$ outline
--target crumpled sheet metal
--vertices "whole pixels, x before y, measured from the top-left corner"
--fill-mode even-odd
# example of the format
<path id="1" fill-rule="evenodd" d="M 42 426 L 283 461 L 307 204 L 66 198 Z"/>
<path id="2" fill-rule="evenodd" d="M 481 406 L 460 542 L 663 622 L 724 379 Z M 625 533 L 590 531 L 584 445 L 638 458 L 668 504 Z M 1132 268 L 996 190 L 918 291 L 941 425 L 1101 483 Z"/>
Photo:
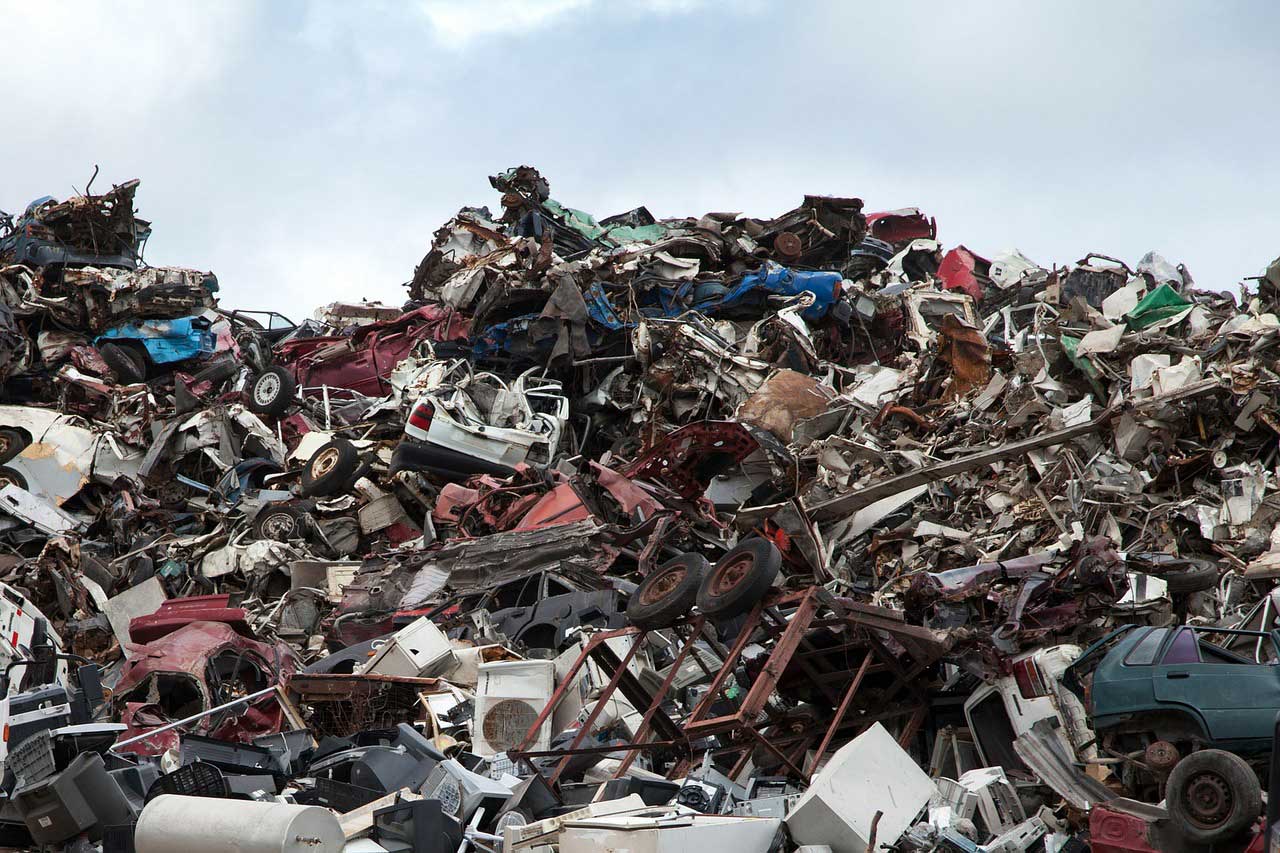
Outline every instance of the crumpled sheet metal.
<path id="1" fill-rule="evenodd" d="M 527 165 L 491 177 L 497 207 L 466 207 L 436 231 L 408 286 L 407 307 L 336 301 L 304 324 L 227 309 L 215 275 L 185 268 L 91 262 L 90 222 L 128 229 L 139 246 L 151 227 L 132 212 L 136 182 L 99 196 L 36 205 L 62 244 L 22 248 L 0 234 L 0 381 L 17 414 L 0 422 L 0 441 L 30 443 L 0 464 L 27 508 L 44 501 L 74 521 L 41 530 L 0 509 L 3 580 L 31 594 L 72 646 L 108 666 L 122 657 L 105 611 L 143 583 L 173 599 L 228 593 L 245 615 L 241 632 L 200 628 L 201 648 L 152 643 L 130 664 L 109 714 L 139 732 L 165 723 L 160 699 L 129 692 L 157 667 L 196 676 L 214 642 L 281 653 L 281 674 L 373 641 L 427 615 L 474 657 L 460 687 L 327 674 L 296 689 L 300 718 L 265 703 L 214 730 L 237 739 L 310 720 L 315 733 L 349 735 L 368 725 L 416 721 L 466 746 L 480 711 L 479 649 L 502 649 L 502 659 L 555 657 L 621 619 L 633 589 L 676 558 L 715 564 L 740 541 L 767 539 L 781 558 L 769 601 L 819 601 L 849 624 L 738 636 L 694 610 L 674 631 L 702 630 L 708 656 L 741 643 L 743 690 L 786 635 L 795 655 L 776 688 L 749 697 L 791 735 L 816 695 L 835 712 L 852 679 L 866 679 L 854 708 L 872 709 L 895 662 L 926 659 L 911 687 L 957 706 L 981 683 L 1009 677 L 1021 655 L 1055 644 L 1085 645 L 1117 624 L 1257 619 L 1280 568 L 1280 502 L 1275 501 L 1280 289 L 1278 261 L 1243 299 L 1197 290 L 1187 267 L 1150 252 L 1134 264 L 1094 252 L 1065 267 L 1044 267 L 1019 252 L 944 243 L 934 220 L 916 207 L 866 215 L 860 198 L 803 195 L 795 208 L 768 219 L 721 212 L 660 220 L 643 206 L 603 219 L 556 200 L 549 179 Z M 465 373 L 513 419 L 538 403 L 519 392 L 522 375 L 560 384 L 570 412 L 553 459 L 503 475 L 397 467 L 393 459 L 415 401 Z M 147 365 L 145 381 L 122 385 L 118 353 L 94 345 L 116 323 L 169 322 L 217 310 L 221 332 L 215 357 Z M 635 733 L 644 695 L 675 662 L 666 641 L 632 651 L 634 715 L 618 706 L 588 725 L 600 745 Z M 527 645 L 501 633 L 517 613 L 578 599 L 594 601 Z M 1089 809 L 1101 796 L 1072 786 L 1065 760 L 1028 753 L 1023 760 L 1068 803 Z M 688 716 L 713 677 L 683 660 L 667 712 Z M 275 367 L 307 388 L 273 411 L 253 399 L 254 382 Z M 934 708 L 922 701 L 895 735 L 922 761 Z M 861 643 L 880 646 L 875 671 L 811 672 Z M 657 751 L 648 771 L 685 775 L 696 757 Z M 837 749 L 862 726 L 851 718 L 806 750 Z M 15 257 L 38 249 L 81 259 L 47 267 Z M 1209 581 L 1186 593 L 1173 574 L 1191 564 Z M 758 618 L 796 625 L 795 614 L 760 607 Z M 178 733 L 146 740 L 150 752 L 178 745 Z M 586 698 L 601 684 L 558 685 Z"/>

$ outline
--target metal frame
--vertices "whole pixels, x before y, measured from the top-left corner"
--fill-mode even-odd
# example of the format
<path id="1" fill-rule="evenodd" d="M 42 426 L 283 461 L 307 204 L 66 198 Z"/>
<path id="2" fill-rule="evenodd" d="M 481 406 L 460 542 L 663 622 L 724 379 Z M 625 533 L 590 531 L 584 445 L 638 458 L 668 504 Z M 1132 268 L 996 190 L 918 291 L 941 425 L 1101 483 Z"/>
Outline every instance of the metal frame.
<path id="1" fill-rule="evenodd" d="M 649 632 L 633 628 L 594 633 L 512 756 L 521 758 L 560 756 L 548 780 L 557 783 L 573 755 L 625 750 L 627 754 L 614 776 L 624 775 L 641 750 L 672 749 L 679 757 L 668 776 L 679 779 L 691 768 L 697 741 L 715 737 L 721 742 L 710 751 L 717 756 L 735 756 L 729 776 L 738 775 L 759 747 L 772 753 L 792 776 L 807 781 L 839 734 L 862 729 L 879 720 L 906 716 L 898 742 L 906 745 L 924 721 L 929 703 L 920 676 L 941 658 L 946 648 L 926 629 L 905 624 L 897 612 L 833 597 L 819 586 L 788 594 L 772 594 L 758 604 L 747 616 L 731 647 L 725 651 L 707 629 L 707 617 L 699 614 L 670 628 L 680 643 L 673 666 L 653 695 L 626 669 L 646 640 Z M 582 726 L 565 750 L 527 752 L 541 727 L 565 697 L 579 671 L 589 660 L 611 675 Z M 837 708 L 822 729 L 814 727 L 790 734 L 763 734 L 762 729 L 778 721 L 768 705 L 785 673 L 794 673 L 793 663 Z M 693 655 L 711 679 L 708 692 L 681 724 L 661 710 L 676 676 L 698 639 L 704 639 L 720 653 L 724 663 L 713 674 Z M 645 709 L 631 743 L 601 747 L 582 747 L 596 720 L 618 690 L 637 710 Z M 763 668 L 733 713 L 709 717 L 749 642 L 759 642 L 762 632 L 773 644 Z M 893 684 L 875 697 L 875 708 L 862 707 L 856 716 L 849 715 L 868 676 L 890 674 Z M 822 627 L 846 631 L 845 642 L 833 649 L 814 646 L 811 632 Z M 605 641 L 618 637 L 635 638 L 629 652 L 619 660 Z M 805 767 L 804 755 L 816 744 L 815 754 Z M 889 637 L 903 652 L 895 653 L 885 643 Z M 849 665 L 836 665 L 831 658 L 849 659 Z M 904 693 L 904 701 L 892 702 Z"/>

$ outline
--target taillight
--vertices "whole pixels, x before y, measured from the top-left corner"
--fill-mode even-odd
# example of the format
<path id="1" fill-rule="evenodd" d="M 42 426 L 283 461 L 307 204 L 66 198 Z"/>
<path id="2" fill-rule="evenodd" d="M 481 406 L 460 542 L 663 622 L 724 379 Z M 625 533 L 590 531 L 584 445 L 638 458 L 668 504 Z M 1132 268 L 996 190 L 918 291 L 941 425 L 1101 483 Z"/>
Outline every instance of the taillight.
<path id="1" fill-rule="evenodd" d="M 434 407 L 432 403 L 424 402 L 416 405 L 411 411 L 408 421 L 409 425 L 420 430 L 425 431 L 429 430 L 434 414 Z"/>
<path id="2" fill-rule="evenodd" d="M 1042 673 L 1033 659 L 1027 659 L 1012 664 L 1013 676 L 1023 699 L 1033 699 L 1049 695 L 1049 690 Z"/>

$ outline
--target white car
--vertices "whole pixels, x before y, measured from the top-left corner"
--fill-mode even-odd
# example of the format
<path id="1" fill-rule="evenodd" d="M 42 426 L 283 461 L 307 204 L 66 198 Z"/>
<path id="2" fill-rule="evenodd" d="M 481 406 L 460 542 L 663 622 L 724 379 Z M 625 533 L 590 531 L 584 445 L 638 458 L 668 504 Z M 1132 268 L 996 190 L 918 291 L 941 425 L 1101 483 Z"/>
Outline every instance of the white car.
<path id="1" fill-rule="evenodd" d="M 532 369 L 508 384 L 492 373 L 472 373 L 467 361 L 434 361 L 412 380 L 412 390 L 418 392 L 405 425 L 405 438 L 395 450 L 391 470 L 423 470 L 447 476 L 461 477 L 479 473 L 506 474 L 522 463 L 541 468 L 552 464 L 569 417 L 569 405 L 559 382 L 535 377 Z"/>
<path id="2" fill-rule="evenodd" d="M 0 488 L 11 483 L 38 499 L 60 507 L 91 482 L 111 483 L 120 477 L 132 479 L 137 477 L 143 454 L 121 447 L 110 433 L 89 430 L 79 418 L 37 407 L 0 405 Z"/>

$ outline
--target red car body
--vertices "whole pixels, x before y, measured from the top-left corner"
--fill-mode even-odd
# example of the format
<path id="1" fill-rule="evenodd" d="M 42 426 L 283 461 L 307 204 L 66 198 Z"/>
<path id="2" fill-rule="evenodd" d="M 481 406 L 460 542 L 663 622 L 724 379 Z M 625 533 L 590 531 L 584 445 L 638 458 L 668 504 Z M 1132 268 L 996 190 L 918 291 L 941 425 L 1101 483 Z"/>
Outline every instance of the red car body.
<path id="1" fill-rule="evenodd" d="M 349 336 L 328 336 L 290 340 L 275 347 L 275 363 L 289 369 L 305 393 L 323 386 L 354 391 L 367 397 L 385 396 L 391 389 L 387 379 L 398 363 L 410 354 L 419 343 L 425 340 L 439 342 L 465 339 L 470 331 L 470 320 L 453 309 L 438 305 L 430 305 L 413 310 L 394 319 L 359 327 Z"/>
<path id="2" fill-rule="evenodd" d="M 866 215 L 866 219 L 869 236 L 895 245 L 904 243 L 917 239 L 936 239 L 936 221 L 915 208 L 906 208 L 898 210 L 872 213 Z"/>
<path id="3" fill-rule="evenodd" d="M 219 699 L 216 682 L 223 681 L 222 690 L 244 695 L 276 684 L 284 686 L 297 670 L 297 662 L 290 648 L 283 643 L 271 644 L 244 637 L 231 625 L 219 622 L 193 621 L 151 642 L 129 645 L 130 653 L 114 691 L 114 704 L 129 729 L 121 734 L 122 739 L 144 734 L 150 729 L 216 707 Z M 191 732 L 234 742 L 249 742 L 259 736 L 281 731 L 285 713 L 273 695 L 267 695 L 243 708 L 213 717 L 204 717 L 187 727 Z M 176 741 L 176 732 L 132 745 L 129 750 L 144 755 L 157 754 Z"/>

